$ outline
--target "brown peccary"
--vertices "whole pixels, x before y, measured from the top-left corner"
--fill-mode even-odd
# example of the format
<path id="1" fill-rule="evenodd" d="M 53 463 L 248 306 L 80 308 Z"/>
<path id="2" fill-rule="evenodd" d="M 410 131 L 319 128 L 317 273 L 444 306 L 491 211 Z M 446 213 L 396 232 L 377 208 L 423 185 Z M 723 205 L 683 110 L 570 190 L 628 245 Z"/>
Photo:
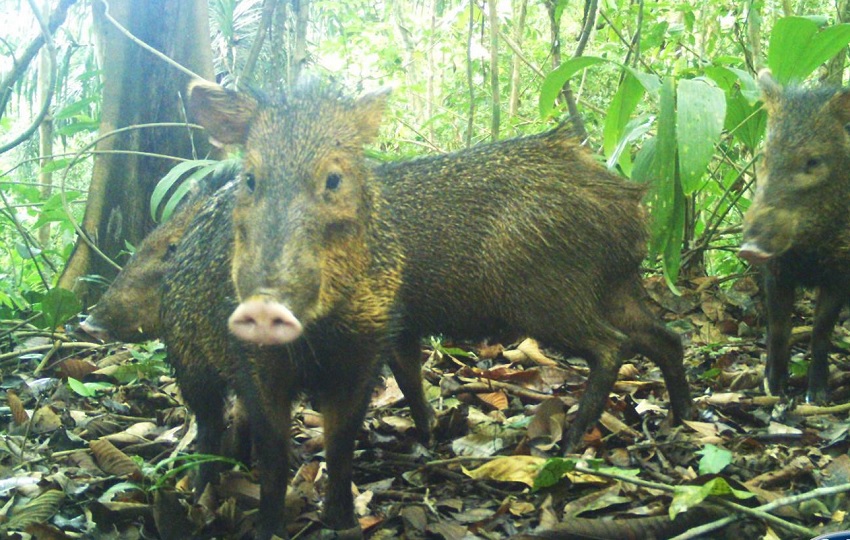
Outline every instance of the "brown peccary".
<path id="1" fill-rule="evenodd" d="M 225 325 L 217 334 L 213 329 L 215 318 L 207 317 L 202 324 L 207 326 L 194 335 L 182 335 L 162 324 L 163 311 L 178 317 L 189 317 L 190 313 L 174 313 L 163 287 L 166 275 L 178 250 L 178 245 L 187 232 L 206 223 L 206 216 L 198 222 L 194 221 L 197 214 L 210 215 L 220 206 L 229 223 L 235 184 L 227 182 L 235 177 L 236 169 L 231 165 L 219 170 L 193 188 L 171 217 L 147 236 L 90 313 L 80 326 L 87 333 L 104 341 L 118 340 L 131 343 L 162 337 L 168 348 L 168 361 L 175 371 L 175 376 L 186 404 L 195 415 L 197 428 L 196 451 L 203 454 L 219 454 L 245 461 L 250 459 L 250 445 L 247 439 L 249 426 L 245 413 L 238 400 L 235 406 L 233 428 L 229 438 L 225 439 L 225 408 L 229 386 L 219 373 L 217 366 L 221 361 L 213 361 L 209 358 L 224 351 L 229 338 Z M 195 480 L 195 497 L 200 496 L 206 484 L 215 480 L 220 464 L 213 462 L 201 462 Z M 204 279 L 204 260 L 197 260 L 196 282 Z M 205 349 L 191 351 L 191 343 L 203 336 Z M 215 284 L 227 291 L 228 276 L 225 271 Z M 209 246 L 214 251 L 227 253 L 230 240 L 219 246 Z M 229 304 L 224 309 L 229 313 L 235 305 L 231 294 Z"/>
<path id="2" fill-rule="evenodd" d="M 225 143 L 246 142 L 241 180 L 233 214 L 234 244 L 231 273 L 240 304 L 232 314 L 221 312 L 220 325 L 228 324 L 235 335 L 256 346 L 245 346 L 250 358 L 223 369 L 250 413 L 254 447 L 258 458 L 261 496 L 256 536 L 263 539 L 284 534 L 283 507 L 289 472 L 288 456 L 291 401 L 303 390 L 319 403 L 324 419 L 325 454 L 330 478 L 324 504 L 324 522 L 344 536 L 362 536 L 353 509 L 351 482 L 354 441 L 364 417 L 379 361 L 390 356 L 400 309 L 396 301 L 403 261 L 397 238 L 384 218 L 386 205 L 363 157 L 363 147 L 376 135 L 385 98 L 377 93 L 355 101 L 340 98 L 334 90 L 319 84 L 299 88 L 280 102 L 262 105 L 252 99 L 243 100 L 208 82 L 190 87 L 190 109 L 215 140 Z M 197 292 L 177 271 L 165 280 L 188 291 L 183 300 L 194 303 Z M 254 117 L 245 123 L 240 111 Z M 415 381 L 422 393 L 418 370 Z"/>
<path id="3" fill-rule="evenodd" d="M 824 402 L 828 396 L 828 356 L 831 334 L 841 310 L 850 297 L 850 120 L 850 90 L 839 88 L 782 88 L 765 69 L 757 77 L 769 119 L 763 160 L 759 170 L 757 191 L 744 219 L 743 238 L 739 256 L 754 264 L 764 264 L 764 282 L 768 316 L 766 377 L 769 391 L 776 395 L 785 392 L 788 374 L 791 315 L 797 286 L 817 287 L 817 298 L 811 344 L 811 362 L 808 374 L 807 401 Z"/>
<path id="4" fill-rule="evenodd" d="M 190 112 L 219 144 L 244 144 L 244 170 L 233 217 L 236 235 L 232 274 L 241 303 L 228 320 L 231 331 L 242 340 L 262 346 L 261 353 L 278 347 L 284 360 L 256 360 L 236 371 L 253 417 L 263 419 L 261 461 L 263 537 L 275 529 L 285 488 L 287 435 L 290 395 L 301 386 L 319 395 L 325 420 L 330 485 L 324 518 L 333 528 L 356 527 L 349 487 L 354 436 L 363 416 L 371 374 L 380 357 L 395 348 L 397 375 L 421 392 L 418 359 L 419 337 L 442 331 L 460 337 L 532 335 L 568 354 L 579 353 L 592 365 L 587 390 L 564 446 L 575 448 L 585 430 L 599 418 L 623 357 L 641 351 L 662 366 L 676 417 L 688 416 L 690 401 L 679 338 L 648 315 L 638 270 L 645 253 L 645 224 L 640 202 L 644 189 L 605 172 L 564 128 L 445 156 L 380 167 L 377 181 L 365 163 L 361 147 L 375 136 L 384 100 L 374 94 L 353 102 L 311 86 L 276 102 L 236 93 L 205 83 L 194 83 L 190 95 Z M 411 405 L 414 416 L 423 408 L 414 395 Z"/>

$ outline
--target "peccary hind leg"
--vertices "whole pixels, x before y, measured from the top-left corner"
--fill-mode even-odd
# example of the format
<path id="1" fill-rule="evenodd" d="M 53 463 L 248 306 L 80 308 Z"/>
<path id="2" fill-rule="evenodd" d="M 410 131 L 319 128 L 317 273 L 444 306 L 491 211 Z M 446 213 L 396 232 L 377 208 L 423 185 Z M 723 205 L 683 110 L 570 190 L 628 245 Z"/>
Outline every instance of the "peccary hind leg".
<path id="1" fill-rule="evenodd" d="M 406 334 L 400 338 L 398 347 L 391 357 L 389 364 L 401 391 L 405 397 L 411 410 L 411 415 L 416 426 L 420 442 L 426 445 L 430 444 L 435 421 L 434 413 L 425 396 L 423 386 L 420 357 L 421 352 L 418 335 Z"/>
<path id="2" fill-rule="evenodd" d="M 616 380 L 621 362 L 619 344 L 607 345 L 594 347 L 593 351 L 588 351 L 584 355 L 590 367 L 590 373 L 587 380 L 586 391 L 580 402 L 578 411 L 564 438 L 563 450 L 564 454 L 572 452 L 579 446 L 586 431 L 596 423 L 600 417 Z"/>

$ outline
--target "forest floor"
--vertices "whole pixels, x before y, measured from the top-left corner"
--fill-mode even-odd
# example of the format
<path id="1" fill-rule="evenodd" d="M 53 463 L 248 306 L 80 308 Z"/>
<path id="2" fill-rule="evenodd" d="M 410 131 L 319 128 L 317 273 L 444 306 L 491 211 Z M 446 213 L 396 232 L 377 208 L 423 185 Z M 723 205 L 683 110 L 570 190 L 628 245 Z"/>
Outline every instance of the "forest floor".
<path id="1" fill-rule="evenodd" d="M 806 538 L 841 528 L 849 503 L 842 492 L 850 480 L 848 427 L 850 324 L 843 317 L 834 334 L 830 384 L 833 407 L 816 407 L 802 404 L 804 379 L 797 364 L 806 357 L 813 304 L 808 296 L 799 301 L 795 320 L 791 401 L 766 396 L 762 386 L 764 343 L 757 286 L 751 277 L 742 277 L 728 291 L 711 278 L 692 282 L 675 297 L 660 278 L 650 278 L 646 285 L 657 311 L 683 338 L 686 347 L 685 364 L 697 410 L 693 420 L 673 427 L 667 418 L 667 394 L 658 368 L 641 357 L 625 362 L 598 427 L 585 436 L 583 455 L 561 460 L 557 442 L 584 389 L 587 367 L 578 359 L 559 358 L 534 344 L 474 345 L 434 341 L 423 350 L 425 380 L 439 420 L 433 449 L 414 442 L 412 423 L 397 386 L 389 375 L 382 376 L 357 444 L 354 466 L 356 510 L 367 538 L 450 539 L 549 538 L 651 538 L 694 538 Z M 192 454 L 194 423 L 182 402 L 159 343 L 136 346 L 92 343 L 76 333 L 48 335 L 5 320 L 0 330 L 0 538 L 66 539 L 241 538 L 251 530 L 259 497 L 257 478 L 248 467 L 236 465 L 195 504 L 189 491 L 189 477 L 200 456 Z M 306 401 L 297 406 L 292 426 L 296 469 L 287 498 L 291 537 L 308 539 L 318 527 L 326 477 L 322 448 L 321 416 Z M 699 535 L 692 527 L 725 517 L 727 526 Z M 779 500 L 785 504 L 767 513 L 757 507 Z M 667 516 L 682 511 L 676 527 Z M 555 530 L 548 537 L 534 530 Z"/>

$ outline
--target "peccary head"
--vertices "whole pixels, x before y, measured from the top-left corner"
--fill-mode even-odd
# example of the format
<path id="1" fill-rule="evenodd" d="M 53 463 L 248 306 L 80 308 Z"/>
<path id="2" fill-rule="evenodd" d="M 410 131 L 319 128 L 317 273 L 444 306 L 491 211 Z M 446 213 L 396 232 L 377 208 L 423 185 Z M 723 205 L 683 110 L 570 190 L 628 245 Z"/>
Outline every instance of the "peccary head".
<path id="1" fill-rule="evenodd" d="M 744 218 L 743 244 L 738 255 L 752 263 L 763 263 L 792 250 L 811 253 L 818 249 L 832 249 L 829 239 L 847 224 L 850 205 L 850 135 L 847 128 L 850 123 L 850 90 L 834 88 L 781 88 L 768 70 L 762 70 L 757 78 L 769 117 L 769 122 L 763 160 L 759 168 L 758 187 L 753 201 Z"/>
<path id="2" fill-rule="evenodd" d="M 343 99 L 333 88 L 315 83 L 298 88 L 281 100 L 272 101 L 231 91 L 210 83 L 194 82 L 190 87 L 190 111 L 199 124 L 205 127 L 214 143 L 243 145 L 243 167 L 233 218 L 235 234 L 232 277 L 241 304 L 229 319 L 230 330 L 241 339 L 263 345 L 284 344 L 296 340 L 307 325 L 332 314 L 345 314 L 350 303 L 368 295 L 359 282 L 372 264 L 367 239 L 378 198 L 363 156 L 363 146 L 376 136 L 385 103 L 385 93 L 368 95 L 358 100 Z"/>
<path id="3" fill-rule="evenodd" d="M 166 270 L 177 245 L 206 197 L 196 194 L 189 194 L 190 200 L 181 205 L 171 217 L 147 236 L 87 317 L 80 326 L 87 333 L 104 341 L 118 340 L 125 342 L 139 342 L 160 337 L 161 331 L 160 321 L 161 288 Z"/>

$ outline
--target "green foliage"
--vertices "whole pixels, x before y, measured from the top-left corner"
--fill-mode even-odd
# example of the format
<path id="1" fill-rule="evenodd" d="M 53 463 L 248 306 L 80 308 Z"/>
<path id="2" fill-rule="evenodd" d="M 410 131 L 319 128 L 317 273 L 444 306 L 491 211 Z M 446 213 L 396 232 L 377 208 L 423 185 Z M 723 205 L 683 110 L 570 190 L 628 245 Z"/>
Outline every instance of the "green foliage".
<path id="1" fill-rule="evenodd" d="M 556 485 L 564 477 L 569 473 L 575 470 L 576 465 L 581 462 L 583 465 L 596 471 L 624 476 L 635 477 L 641 472 L 637 469 L 623 469 L 615 467 L 605 466 L 603 460 L 596 459 L 586 460 L 580 460 L 573 458 L 551 458 L 544 463 L 534 480 L 533 491 Z"/>
<path id="2" fill-rule="evenodd" d="M 167 356 L 165 346 L 161 341 L 156 340 L 139 344 L 130 349 L 130 353 L 138 363 L 125 365 L 112 375 L 119 381 L 125 384 L 137 380 L 139 375 L 151 379 L 170 373 L 170 369 L 166 361 Z"/>
<path id="3" fill-rule="evenodd" d="M 81 311 L 82 307 L 81 302 L 73 292 L 62 288 L 54 288 L 47 292 L 41 300 L 40 306 L 36 305 L 36 308 L 40 307 L 42 316 L 41 320 L 46 328 L 56 328 Z"/>
<path id="4" fill-rule="evenodd" d="M 768 55 L 768 65 L 777 81 L 782 84 L 803 80 L 819 66 L 833 57 L 850 43 L 850 24 L 840 24 L 824 28 L 826 21 L 820 18 L 802 17 L 787 17 L 777 21 L 771 33 Z"/>
<path id="5" fill-rule="evenodd" d="M 100 382 L 94 382 L 84 383 L 72 377 L 68 377 L 68 384 L 70 389 L 77 394 L 83 397 L 90 398 L 96 398 L 101 393 L 114 387 L 114 385 L 110 383 Z"/>
<path id="6" fill-rule="evenodd" d="M 180 163 L 170 170 L 157 184 L 151 196 L 150 209 L 153 221 L 165 221 L 183 198 L 191 189 L 194 182 L 210 174 L 222 166 L 222 162 L 211 160 L 191 160 Z M 184 179 L 166 202 L 166 196 L 180 179 Z M 184 177 L 188 172 L 195 170 L 185 178 Z"/>
<path id="7" fill-rule="evenodd" d="M 676 486 L 674 490 L 674 495 L 669 510 L 670 519 L 673 519 L 680 513 L 697 506 L 710 496 L 723 497 L 731 496 L 737 499 L 744 500 L 755 497 L 755 494 L 745 491 L 732 488 L 726 480 L 720 477 L 716 477 L 709 480 L 704 484 L 700 486 Z"/>
<path id="8" fill-rule="evenodd" d="M 732 462 L 733 455 L 730 451 L 723 449 L 711 444 L 707 444 L 703 449 L 696 453 L 702 456 L 699 463 L 699 473 L 702 475 L 719 473 L 728 465 Z"/>

